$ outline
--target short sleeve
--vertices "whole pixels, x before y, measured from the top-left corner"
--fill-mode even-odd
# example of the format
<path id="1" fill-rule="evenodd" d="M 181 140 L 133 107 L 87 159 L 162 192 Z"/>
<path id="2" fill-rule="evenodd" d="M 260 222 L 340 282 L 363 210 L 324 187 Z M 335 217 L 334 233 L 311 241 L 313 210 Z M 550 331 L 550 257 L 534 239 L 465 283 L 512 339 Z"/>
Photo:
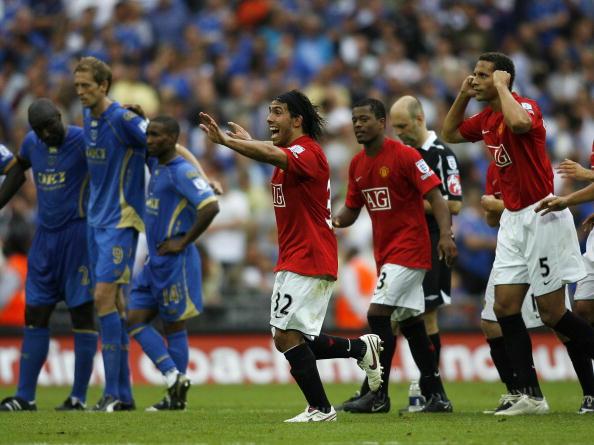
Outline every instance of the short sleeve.
<path id="1" fill-rule="evenodd" d="M 470 117 L 466 119 L 459 125 L 458 129 L 460 133 L 467 141 L 474 142 L 478 141 L 483 139 L 482 130 L 482 125 L 483 111 Z"/>
<path id="2" fill-rule="evenodd" d="M 15 158 L 12 152 L 4 145 L 0 143 L 0 172 L 5 175 L 8 170 L 15 162 Z"/>
<path id="3" fill-rule="evenodd" d="M 403 166 L 406 176 L 416 189 L 417 188 L 423 196 L 432 189 L 441 185 L 441 181 L 435 173 L 416 150 L 403 145 L 402 154 L 404 162 Z"/>
<path id="4" fill-rule="evenodd" d="M 208 183 L 193 167 L 188 164 L 177 168 L 175 174 L 175 186 L 177 191 L 194 206 L 199 209 L 211 202 L 216 200 L 214 192 Z"/>
<path id="5" fill-rule="evenodd" d="M 125 134 L 126 142 L 130 145 L 135 147 L 142 146 L 146 146 L 146 132 L 148 125 L 148 120 L 141 117 L 130 110 L 127 110 L 122 113 L 121 124 Z"/>
<path id="6" fill-rule="evenodd" d="M 34 132 L 29 132 L 24 139 L 19 150 L 18 156 L 23 159 L 30 163 L 31 163 L 31 151 L 34 145 Z"/>
<path id="7" fill-rule="evenodd" d="M 318 175 L 320 166 L 318 156 L 313 148 L 297 144 L 286 148 L 280 148 L 287 154 L 288 160 L 288 164 L 287 171 L 295 173 L 298 176 L 312 178 Z"/>

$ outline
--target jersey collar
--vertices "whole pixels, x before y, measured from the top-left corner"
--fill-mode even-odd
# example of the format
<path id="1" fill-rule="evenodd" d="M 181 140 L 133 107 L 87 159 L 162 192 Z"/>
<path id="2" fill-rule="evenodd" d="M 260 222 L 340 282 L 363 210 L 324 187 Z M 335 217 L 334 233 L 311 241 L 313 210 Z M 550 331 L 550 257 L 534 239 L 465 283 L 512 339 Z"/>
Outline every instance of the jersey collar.
<path id="1" fill-rule="evenodd" d="M 429 150 L 433 144 L 437 137 L 436 133 L 433 131 L 428 131 L 428 137 L 421 147 L 422 150 L 429 151 Z"/>

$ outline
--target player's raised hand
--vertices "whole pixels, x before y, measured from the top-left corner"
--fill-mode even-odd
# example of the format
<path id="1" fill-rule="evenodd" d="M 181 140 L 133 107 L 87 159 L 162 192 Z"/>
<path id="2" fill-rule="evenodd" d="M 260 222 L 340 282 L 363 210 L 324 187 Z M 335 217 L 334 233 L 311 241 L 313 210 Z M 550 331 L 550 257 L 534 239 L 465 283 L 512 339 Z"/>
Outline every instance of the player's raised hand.
<path id="1" fill-rule="evenodd" d="M 209 183 L 215 194 L 216 195 L 222 195 L 224 191 L 222 185 L 219 181 L 211 179 Z"/>
<path id="2" fill-rule="evenodd" d="M 473 87 L 474 75 L 468 75 L 464 80 L 461 87 L 460 92 L 462 95 L 470 97 L 474 97 L 476 95 L 476 91 Z"/>
<path id="3" fill-rule="evenodd" d="M 591 231 L 594 227 L 594 213 L 592 213 L 582 222 L 582 226 L 583 230 L 587 233 Z"/>
<path id="4" fill-rule="evenodd" d="M 458 254 L 456 245 L 454 241 L 453 235 L 449 234 L 446 234 L 440 237 L 438 244 L 439 260 L 445 259 L 446 265 L 450 268 L 454 263 Z"/>
<path id="5" fill-rule="evenodd" d="M 124 104 L 123 107 L 133 112 L 138 115 L 144 119 L 146 119 L 146 114 L 143 109 L 139 104 Z"/>
<path id="6" fill-rule="evenodd" d="M 186 246 L 181 238 L 169 238 L 164 241 L 157 246 L 157 251 L 159 255 L 176 254 L 180 253 L 184 250 Z"/>
<path id="7" fill-rule="evenodd" d="M 231 121 L 232 122 L 228 122 L 228 124 L 231 128 L 231 130 L 226 130 L 226 134 L 234 138 L 244 140 L 251 140 L 252 138 L 248 131 L 243 128 L 243 127 L 236 123 Z"/>
<path id="8" fill-rule="evenodd" d="M 594 181 L 594 171 L 585 168 L 579 164 L 569 159 L 565 159 L 555 170 L 560 174 L 562 178 L 570 178 L 580 180 Z"/>
<path id="9" fill-rule="evenodd" d="M 206 113 L 202 112 L 199 115 L 200 122 L 200 127 L 207 135 L 207 136 L 212 142 L 217 143 L 222 145 L 226 145 L 226 141 L 228 140 L 228 136 L 221 130 L 215 119 Z"/>
<path id="10" fill-rule="evenodd" d="M 567 206 L 567 201 L 565 197 L 560 197 L 552 196 L 543 199 L 537 206 L 534 210 L 536 212 L 542 212 L 543 216 L 551 212 L 564 210 Z"/>
<path id="11" fill-rule="evenodd" d="M 507 72 L 502 70 L 495 70 L 493 73 L 493 83 L 495 87 L 503 87 L 508 88 L 510 83 L 511 77 L 510 73 Z"/>

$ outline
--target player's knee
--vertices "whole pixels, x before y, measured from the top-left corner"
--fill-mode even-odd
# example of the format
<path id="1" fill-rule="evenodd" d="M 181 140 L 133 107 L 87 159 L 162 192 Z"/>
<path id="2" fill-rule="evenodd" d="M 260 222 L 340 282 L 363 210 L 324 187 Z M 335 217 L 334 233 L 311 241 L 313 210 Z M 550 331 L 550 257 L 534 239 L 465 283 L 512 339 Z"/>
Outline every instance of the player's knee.
<path id="1" fill-rule="evenodd" d="M 89 302 L 70 309 L 70 313 L 73 329 L 82 330 L 95 330 L 94 313 L 94 307 L 93 302 Z"/>
<path id="2" fill-rule="evenodd" d="M 521 312 L 521 303 L 520 305 L 508 299 L 496 299 L 493 306 L 494 312 L 497 317 L 500 318 L 516 314 Z"/>
<path id="3" fill-rule="evenodd" d="M 94 293 L 94 304 L 99 316 L 116 310 L 117 286 L 110 283 L 98 283 L 95 288 Z"/>
<path id="4" fill-rule="evenodd" d="M 180 321 L 163 323 L 163 330 L 165 334 L 166 335 L 171 335 L 185 330 L 186 329 L 185 322 L 184 320 Z"/>
<path id="5" fill-rule="evenodd" d="M 539 305 L 539 313 L 542 321 L 545 325 L 550 327 L 554 327 L 561 318 L 566 311 L 566 309 L 564 306 L 560 307 L 557 307 L 549 305 Z"/>
<path id="6" fill-rule="evenodd" d="M 34 306 L 26 305 L 25 312 L 25 323 L 27 326 L 31 326 L 39 328 L 47 328 L 49 325 L 49 321 L 52 311 L 53 313 L 54 306 Z"/>
<path id="7" fill-rule="evenodd" d="M 574 313 L 587 321 L 591 324 L 594 324 L 594 300 L 579 300 L 575 302 Z"/>
<path id="8" fill-rule="evenodd" d="M 481 320 L 481 329 L 486 338 L 488 339 L 500 337 L 502 336 L 501 328 L 497 322 L 486 320 Z"/>

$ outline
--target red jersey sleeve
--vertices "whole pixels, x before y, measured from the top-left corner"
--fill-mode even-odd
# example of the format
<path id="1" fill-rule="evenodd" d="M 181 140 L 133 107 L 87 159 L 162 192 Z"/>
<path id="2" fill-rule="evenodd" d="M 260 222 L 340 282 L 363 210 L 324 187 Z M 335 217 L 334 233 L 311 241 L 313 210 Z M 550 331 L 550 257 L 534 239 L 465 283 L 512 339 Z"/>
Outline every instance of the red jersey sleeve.
<path id="1" fill-rule="evenodd" d="M 540 109 L 538 105 L 535 101 L 529 100 L 522 98 L 516 96 L 516 99 L 531 118 L 532 124 L 531 128 L 534 129 L 540 126 L 543 126 L 543 122 L 542 115 Z"/>
<path id="2" fill-rule="evenodd" d="M 441 185 L 441 181 L 438 177 L 421 156 L 417 150 L 404 146 L 403 149 L 403 157 L 406 162 L 406 176 L 416 189 L 417 188 L 423 196 L 432 189 Z"/>
<path id="3" fill-rule="evenodd" d="M 300 177 L 305 177 L 312 178 L 317 176 L 319 172 L 319 162 L 317 154 L 311 146 L 295 144 L 289 147 L 281 148 L 287 155 L 287 171 L 295 174 Z"/>
<path id="4" fill-rule="evenodd" d="M 478 141 L 483 139 L 482 131 L 482 127 L 483 111 L 470 117 L 466 119 L 459 125 L 458 129 L 460 133 L 467 141 L 474 142 Z"/>
<path id="5" fill-rule="evenodd" d="M 346 207 L 353 209 L 358 209 L 364 206 L 363 196 L 360 189 L 357 184 L 355 176 L 355 168 L 357 160 L 357 157 L 354 157 L 351 161 L 349 168 L 348 186 L 347 191 L 345 202 Z"/>

